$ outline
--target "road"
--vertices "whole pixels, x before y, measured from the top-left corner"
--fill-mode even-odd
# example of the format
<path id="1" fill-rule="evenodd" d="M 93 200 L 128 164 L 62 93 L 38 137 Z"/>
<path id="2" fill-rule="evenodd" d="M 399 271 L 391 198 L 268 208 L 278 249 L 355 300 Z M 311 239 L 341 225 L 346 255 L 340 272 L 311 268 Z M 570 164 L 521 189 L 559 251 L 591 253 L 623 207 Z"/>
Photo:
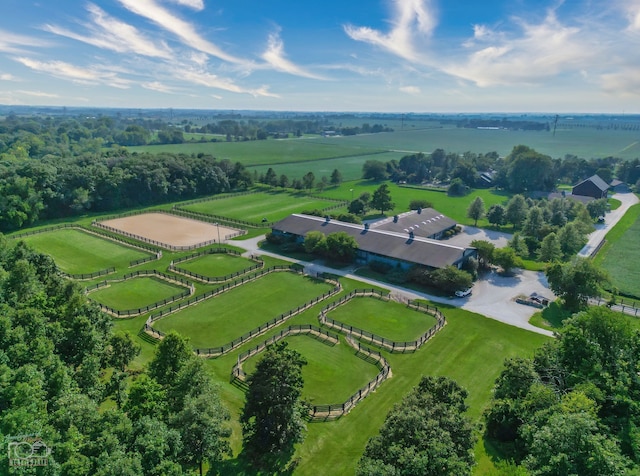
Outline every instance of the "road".
<path id="1" fill-rule="evenodd" d="M 596 230 L 589 235 L 589 241 L 578 254 L 578 256 L 585 257 L 590 256 L 597 247 L 604 239 L 606 235 L 618 222 L 631 206 L 640 202 L 640 199 L 633 193 L 630 192 L 626 193 L 616 193 L 611 197 L 618 200 L 622 203 L 620 207 L 607 213 L 605 217 L 605 223 L 596 225 Z"/>

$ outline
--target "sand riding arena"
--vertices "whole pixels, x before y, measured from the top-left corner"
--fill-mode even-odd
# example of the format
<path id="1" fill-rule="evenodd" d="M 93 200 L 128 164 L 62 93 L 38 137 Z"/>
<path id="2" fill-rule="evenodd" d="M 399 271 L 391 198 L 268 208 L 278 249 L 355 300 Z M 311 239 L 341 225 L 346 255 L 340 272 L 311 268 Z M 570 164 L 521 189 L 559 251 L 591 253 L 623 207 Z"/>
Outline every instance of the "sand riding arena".
<path id="1" fill-rule="evenodd" d="M 144 213 L 115 218 L 93 223 L 92 225 L 148 243 L 175 251 L 189 250 L 216 243 L 223 242 L 228 239 L 244 234 L 245 231 L 214 223 L 210 223 L 166 213 Z"/>

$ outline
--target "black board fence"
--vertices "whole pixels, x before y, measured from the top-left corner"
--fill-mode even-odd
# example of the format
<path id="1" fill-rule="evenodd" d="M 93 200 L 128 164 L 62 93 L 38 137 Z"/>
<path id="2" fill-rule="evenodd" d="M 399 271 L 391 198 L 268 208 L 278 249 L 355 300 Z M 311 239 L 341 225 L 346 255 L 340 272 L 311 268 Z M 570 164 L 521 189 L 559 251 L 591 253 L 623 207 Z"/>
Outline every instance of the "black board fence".
<path id="1" fill-rule="evenodd" d="M 58 269 L 58 271 L 62 276 L 76 280 L 91 280 L 101 276 L 111 274 L 116 272 L 116 267 L 110 267 L 108 268 L 91 273 L 76 274 L 72 274 L 66 273 Z"/>
<path id="2" fill-rule="evenodd" d="M 118 318 L 125 318 L 138 316 L 175 302 L 191 295 L 195 292 L 194 284 L 178 276 L 173 276 L 154 270 L 140 270 L 138 271 L 126 274 L 120 279 L 109 280 L 100 282 L 85 288 L 85 293 L 89 293 L 116 282 L 121 282 L 141 276 L 149 276 L 153 277 L 184 286 L 188 288 L 182 292 L 140 308 L 125 310 L 118 310 L 98 302 L 94 301 L 100 306 L 102 311 Z"/>
<path id="3" fill-rule="evenodd" d="M 197 348 L 193 349 L 196 355 L 207 358 L 216 358 L 227 353 L 295 316 L 340 292 L 342 288 L 339 282 L 324 278 L 319 278 L 335 286 L 332 289 L 318 296 L 295 308 L 285 312 L 258 327 L 251 330 L 230 342 L 221 346 L 206 348 Z M 272 272 L 285 271 L 303 275 L 302 271 L 289 266 L 277 265 L 257 272 L 251 275 L 242 277 L 212 290 L 150 315 L 144 325 L 144 331 L 152 337 L 161 340 L 165 334 L 152 326 L 154 321 L 176 312 L 196 303 L 220 294 L 234 288 L 255 280 Z"/>
<path id="4" fill-rule="evenodd" d="M 387 350 L 393 353 L 398 353 L 415 352 L 447 323 L 444 316 L 437 307 L 428 305 L 417 301 L 408 301 L 406 306 L 417 311 L 432 315 L 436 318 L 436 324 L 430 328 L 417 339 L 414 341 L 394 341 L 361 329 L 334 320 L 328 317 L 327 313 L 357 297 L 373 296 L 383 300 L 390 300 L 388 294 L 372 289 L 357 289 L 344 296 L 340 299 L 334 302 L 329 304 L 322 309 L 318 317 L 320 323 L 337 331 L 362 340 Z"/>
<path id="5" fill-rule="evenodd" d="M 238 251 L 222 248 L 215 248 L 195 253 L 173 260 L 170 264 L 168 268 L 172 272 L 190 277 L 200 282 L 207 283 L 216 283 L 225 282 L 237 277 L 244 275 L 264 267 L 264 262 L 259 256 L 252 256 L 249 258 L 257 264 L 241 270 L 222 276 L 215 277 L 205 276 L 177 266 L 177 264 L 210 254 L 227 254 L 235 256 L 242 256 Z"/>

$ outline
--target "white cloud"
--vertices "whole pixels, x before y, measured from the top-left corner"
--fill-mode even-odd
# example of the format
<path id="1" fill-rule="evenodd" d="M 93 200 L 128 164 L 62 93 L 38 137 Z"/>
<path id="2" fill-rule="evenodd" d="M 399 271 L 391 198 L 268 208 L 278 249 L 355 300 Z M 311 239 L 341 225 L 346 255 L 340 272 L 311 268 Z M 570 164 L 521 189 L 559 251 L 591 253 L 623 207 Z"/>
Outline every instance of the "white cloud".
<path id="1" fill-rule="evenodd" d="M 17 78 L 11 74 L 7 73 L 1 73 L 0 76 L 0 80 L 5 81 L 18 81 L 18 78 Z"/>
<path id="2" fill-rule="evenodd" d="M 44 29 L 52 33 L 86 43 L 100 48 L 107 49 L 121 53 L 133 53 L 145 56 L 168 59 L 173 56 L 169 48 L 163 41 L 157 44 L 146 38 L 134 27 L 110 16 L 95 4 L 89 4 L 87 8 L 92 18 L 93 24 L 85 25 L 91 35 L 83 35 L 55 25 L 44 25 Z"/>
<path id="3" fill-rule="evenodd" d="M 191 24 L 177 17 L 172 13 L 159 5 L 153 0 L 118 0 L 126 9 L 151 21 L 177 36 L 185 45 L 225 61 L 239 64 L 244 63 L 246 61 L 226 53 L 217 46 L 201 36 Z"/>
<path id="4" fill-rule="evenodd" d="M 205 8 L 204 1 L 205 0 L 170 0 L 171 2 L 184 6 L 191 8 L 195 10 L 200 11 L 204 9 Z"/>
<path id="5" fill-rule="evenodd" d="M 165 93 L 175 93 L 174 89 L 158 81 L 153 81 L 151 82 L 144 82 L 140 84 L 143 88 L 154 91 Z"/>
<path id="6" fill-rule="evenodd" d="M 407 94 L 416 95 L 420 94 L 421 92 L 420 88 L 416 86 L 404 86 L 399 88 L 399 92 L 400 91 Z"/>
<path id="7" fill-rule="evenodd" d="M 420 37 L 425 38 L 431 36 L 436 25 L 436 21 L 430 0 L 393 0 L 395 17 L 392 21 L 393 27 L 387 34 L 369 27 L 358 27 L 351 25 L 344 25 L 345 33 L 354 40 L 369 43 L 382 48 L 404 59 L 415 61 L 421 57 L 416 48 L 415 42 Z"/>
<path id="8" fill-rule="evenodd" d="M 621 96 L 636 97 L 640 96 L 640 68 L 636 67 L 634 68 L 629 68 L 618 72 L 604 74 L 600 77 L 603 90 L 612 95 Z"/>
<path id="9" fill-rule="evenodd" d="M 629 23 L 628 28 L 630 31 L 640 32 L 640 1 L 636 0 L 634 1 L 629 1 L 626 7 L 626 15 Z"/>
<path id="10" fill-rule="evenodd" d="M 89 68 L 83 68 L 61 61 L 40 61 L 25 57 L 16 57 L 16 61 L 35 71 L 48 74 L 59 78 L 66 79 L 85 84 L 103 84 L 122 89 L 130 87 L 131 81 L 121 78 L 112 70 L 107 67 L 101 66 L 97 66 Z"/>
<path id="11" fill-rule="evenodd" d="M 16 93 L 35 97 L 54 98 L 58 98 L 61 97 L 57 94 L 49 93 L 41 91 L 40 91 L 39 91 L 17 90 Z"/>
<path id="12" fill-rule="evenodd" d="M 466 59 L 445 63 L 442 70 L 452 75 L 472 82 L 481 87 L 496 85 L 523 84 L 533 84 L 568 71 L 577 71 L 593 63 L 594 59 L 599 56 L 601 49 L 596 41 L 579 27 L 562 25 L 552 10 L 540 24 L 521 23 L 521 37 L 508 37 L 492 31 L 485 27 L 474 27 L 474 40 L 486 40 L 480 45 L 465 43 L 465 46 L 475 49 Z"/>
<path id="13" fill-rule="evenodd" d="M 49 46 L 48 43 L 40 39 L 22 35 L 17 35 L 7 31 L 0 29 L 0 52 L 16 54 L 22 54 L 26 51 L 23 47 L 42 47 Z"/>
<path id="14" fill-rule="evenodd" d="M 267 49 L 262 55 L 262 58 L 277 71 L 283 72 L 297 76 L 314 79 L 325 79 L 322 77 L 312 73 L 291 62 L 291 61 L 287 59 L 284 50 L 284 45 L 278 33 L 273 33 L 269 35 Z"/>
<path id="15" fill-rule="evenodd" d="M 180 71 L 176 71 L 176 77 L 178 77 L 189 82 L 212 88 L 219 89 L 231 92 L 245 94 L 249 94 L 255 97 L 259 96 L 272 97 L 280 97 L 277 95 L 269 92 L 267 87 L 264 86 L 257 89 L 249 89 L 239 86 L 229 79 L 221 78 L 217 75 L 202 71 L 188 70 L 184 70 Z"/>

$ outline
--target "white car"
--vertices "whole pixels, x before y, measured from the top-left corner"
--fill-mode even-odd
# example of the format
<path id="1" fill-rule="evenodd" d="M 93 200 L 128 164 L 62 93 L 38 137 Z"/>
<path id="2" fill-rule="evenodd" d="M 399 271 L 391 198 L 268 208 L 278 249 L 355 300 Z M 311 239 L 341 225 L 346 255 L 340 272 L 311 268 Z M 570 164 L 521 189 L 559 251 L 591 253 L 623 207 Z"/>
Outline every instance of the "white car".
<path id="1" fill-rule="evenodd" d="M 472 294 L 472 290 L 473 289 L 469 288 L 464 290 L 459 290 L 455 292 L 455 296 L 461 298 L 466 297 Z"/>

